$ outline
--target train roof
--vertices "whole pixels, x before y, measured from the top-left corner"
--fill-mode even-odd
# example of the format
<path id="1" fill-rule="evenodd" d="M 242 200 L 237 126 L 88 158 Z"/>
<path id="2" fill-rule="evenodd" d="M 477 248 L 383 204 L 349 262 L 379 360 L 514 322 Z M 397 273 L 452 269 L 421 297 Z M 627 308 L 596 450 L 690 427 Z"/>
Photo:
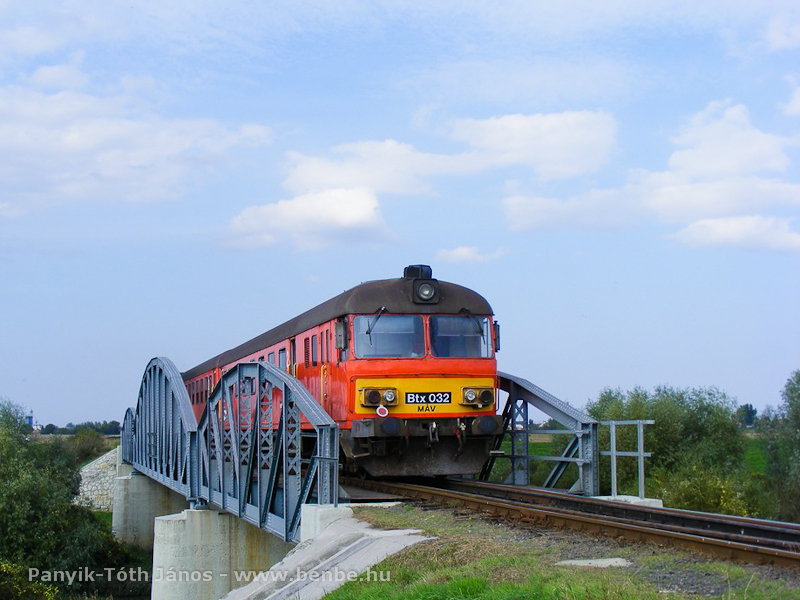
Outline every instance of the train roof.
<path id="1" fill-rule="evenodd" d="M 416 304 L 412 299 L 415 282 L 419 282 L 419 278 L 403 277 L 405 278 L 370 281 L 358 285 L 280 325 L 238 346 L 220 354 L 183 373 L 184 380 L 189 380 L 215 368 L 234 362 L 276 343 L 289 338 L 320 324 L 350 314 L 366 314 L 375 313 L 383 307 L 387 313 L 402 314 L 456 314 L 465 310 L 477 315 L 492 315 L 493 311 L 486 299 L 476 292 L 460 285 L 431 279 L 438 289 L 438 303 Z"/>

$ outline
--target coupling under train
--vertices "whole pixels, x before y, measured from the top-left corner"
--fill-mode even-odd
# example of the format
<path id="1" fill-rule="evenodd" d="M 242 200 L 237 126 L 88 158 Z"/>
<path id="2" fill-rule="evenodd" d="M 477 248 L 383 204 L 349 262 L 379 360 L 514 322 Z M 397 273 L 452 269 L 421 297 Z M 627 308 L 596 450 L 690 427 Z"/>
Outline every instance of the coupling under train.
<path id="1" fill-rule="evenodd" d="M 297 378 L 340 427 L 341 461 L 346 472 L 375 476 L 430 476 L 478 473 L 488 458 L 496 437 L 502 433 L 503 419 L 496 414 L 497 382 L 496 353 L 499 349 L 499 325 L 494 321 L 492 308 L 481 295 L 465 287 L 434 279 L 431 266 L 413 265 L 405 268 L 402 278 L 365 282 L 274 328 L 183 373 L 182 374 L 198 421 L 212 392 L 223 373 L 239 362 L 268 361 Z"/>

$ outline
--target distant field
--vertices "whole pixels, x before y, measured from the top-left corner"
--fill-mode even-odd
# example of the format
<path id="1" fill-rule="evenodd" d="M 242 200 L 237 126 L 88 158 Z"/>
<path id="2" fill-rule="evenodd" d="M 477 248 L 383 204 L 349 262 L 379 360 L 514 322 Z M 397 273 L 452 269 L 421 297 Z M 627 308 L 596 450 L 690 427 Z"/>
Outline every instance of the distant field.
<path id="1" fill-rule="evenodd" d="M 766 467 L 766 440 L 755 435 L 746 435 L 744 460 L 748 470 L 752 473 L 757 474 L 764 474 Z"/>

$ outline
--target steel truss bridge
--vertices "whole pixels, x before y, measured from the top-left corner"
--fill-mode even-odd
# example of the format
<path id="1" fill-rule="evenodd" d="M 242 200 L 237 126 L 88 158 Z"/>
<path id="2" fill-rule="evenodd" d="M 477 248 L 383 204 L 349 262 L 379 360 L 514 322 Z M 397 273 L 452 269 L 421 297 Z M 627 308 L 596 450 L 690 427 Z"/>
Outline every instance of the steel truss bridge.
<path id="1" fill-rule="evenodd" d="M 135 409 L 128 409 L 121 429 L 122 458 L 139 472 L 184 496 L 192 507 L 208 505 L 228 512 L 287 541 L 297 541 L 302 503 L 337 505 L 339 489 L 339 427 L 298 380 L 267 361 L 240 363 L 226 371 L 211 394 L 198 424 L 180 371 L 168 358 L 153 358 L 144 372 Z M 569 491 L 595 496 L 599 489 L 598 422 L 526 380 L 499 372 L 499 387 L 509 395 L 503 412 L 504 428 L 479 478 L 487 481 L 497 460 L 510 460 L 512 470 L 506 482 L 528 486 L 533 462 L 544 459 L 555 463 L 544 485 L 554 488 L 572 463 L 579 473 Z M 538 432 L 570 436 L 561 456 L 534 456 L 529 451 L 529 408 L 541 410 L 565 428 Z M 510 454 L 503 450 L 506 438 L 510 438 Z"/>

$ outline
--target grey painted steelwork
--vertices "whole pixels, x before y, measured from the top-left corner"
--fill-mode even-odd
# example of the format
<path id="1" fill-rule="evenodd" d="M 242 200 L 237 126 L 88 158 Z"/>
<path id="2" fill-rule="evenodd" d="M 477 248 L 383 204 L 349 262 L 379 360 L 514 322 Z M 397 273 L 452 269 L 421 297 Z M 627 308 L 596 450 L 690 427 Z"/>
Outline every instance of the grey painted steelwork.
<path id="1" fill-rule="evenodd" d="M 179 371 L 168 358 L 154 358 L 149 363 L 142 378 L 136 409 L 127 409 L 122 428 L 121 439 L 123 460 L 133 465 L 135 469 L 184 496 L 192 503 L 198 499 L 195 474 L 197 451 L 197 425 L 188 394 Z"/>
<path id="2" fill-rule="evenodd" d="M 264 362 L 238 364 L 226 373 L 214 390 L 198 427 L 200 454 L 200 498 L 288 541 L 297 540 L 301 505 L 309 500 L 316 480 L 317 503 L 337 505 L 338 499 L 338 426 L 298 381 L 274 365 Z M 278 421 L 277 429 L 273 429 L 274 420 Z"/>
<path id="3" fill-rule="evenodd" d="M 155 358 L 148 365 L 143 377 L 136 409 L 126 411 L 121 438 L 123 460 L 140 472 L 185 496 L 191 504 L 208 502 L 288 541 L 297 540 L 301 505 L 314 496 L 319 504 L 337 504 L 339 430 L 336 424 L 300 382 L 275 366 L 264 362 L 238 364 L 224 374 L 210 397 L 198 425 L 181 374 L 168 358 Z"/>
<path id="4" fill-rule="evenodd" d="M 512 469 L 510 481 L 516 485 L 528 485 L 530 481 L 530 469 L 533 460 L 547 460 L 557 462 L 546 481 L 546 487 L 555 487 L 569 464 L 577 464 L 579 476 L 569 491 L 592 495 L 598 495 L 599 487 L 598 423 L 589 416 L 528 381 L 506 373 L 498 372 L 499 387 L 509 394 L 503 413 L 504 421 L 503 435 L 496 439 L 494 450 L 499 452 L 505 435 L 510 436 L 512 453 L 509 457 L 493 454 L 480 474 L 480 479 L 487 480 L 497 458 L 511 459 Z M 530 455 L 528 442 L 530 433 L 528 415 L 528 406 L 533 406 L 564 426 L 565 430 L 547 431 L 553 434 L 566 434 L 574 436 L 560 457 Z"/>
<path id="5" fill-rule="evenodd" d="M 610 427 L 610 451 L 600 451 L 601 456 L 610 456 L 611 460 L 611 496 L 617 496 L 617 457 L 636 457 L 638 462 L 638 489 L 640 499 L 645 497 L 644 481 L 645 481 L 644 459 L 651 457 L 651 453 L 644 451 L 644 425 L 654 424 L 655 420 L 629 420 L 625 421 L 604 421 L 599 424 Z M 616 426 L 636 425 L 637 429 L 637 452 L 623 451 L 618 451 L 616 445 Z"/>

